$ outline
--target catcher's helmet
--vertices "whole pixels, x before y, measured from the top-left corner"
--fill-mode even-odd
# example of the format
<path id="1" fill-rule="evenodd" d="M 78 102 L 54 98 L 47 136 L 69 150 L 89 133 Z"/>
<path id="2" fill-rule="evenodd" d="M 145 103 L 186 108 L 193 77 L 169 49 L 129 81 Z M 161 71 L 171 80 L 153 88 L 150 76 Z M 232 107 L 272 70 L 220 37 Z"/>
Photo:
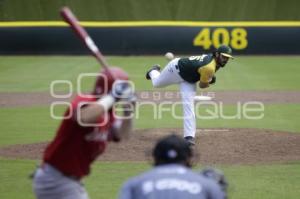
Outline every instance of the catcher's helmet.
<path id="1" fill-rule="evenodd" d="M 155 147 L 154 147 L 152 155 L 153 155 L 155 163 L 153 164 L 158 165 L 174 163 L 182 163 L 186 165 L 186 166 L 190 166 L 188 162 L 188 161 L 192 156 L 192 151 L 187 142 L 182 138 L 175 135 L 170 135 L 166 137 L 165 137 L 158 141 Z"/>
<path id="2" fill-rule="evenodd" d="M 113 85 L 115 81 L 120 80 L 129 80 L 128 74 L 123 70 L 121 68 L 115 67 L 111 67 L 108 69 L 104 69 L 100 72 L 98 77 L 97 77 L 94 89 L 95 90 L 91 93 L 94 95 L 100 95 L 105 94 L 111 91 Z"/>

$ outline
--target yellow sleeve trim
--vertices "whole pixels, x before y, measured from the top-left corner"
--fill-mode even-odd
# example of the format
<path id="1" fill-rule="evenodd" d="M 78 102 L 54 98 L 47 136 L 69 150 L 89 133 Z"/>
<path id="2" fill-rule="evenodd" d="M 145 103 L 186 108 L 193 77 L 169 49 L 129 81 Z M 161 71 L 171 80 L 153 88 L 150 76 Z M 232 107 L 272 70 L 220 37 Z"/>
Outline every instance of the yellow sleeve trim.
<path id="1" fill-rule="evenodd" d="M 198 70 L 199 75 L 200 73 L 200 82 L 207 83 L 209 83 L 214 75 L 215 74 L 216 64 L 215 60 L 213 59 L 211 62 L 206 65 L 201 67 Z"/>

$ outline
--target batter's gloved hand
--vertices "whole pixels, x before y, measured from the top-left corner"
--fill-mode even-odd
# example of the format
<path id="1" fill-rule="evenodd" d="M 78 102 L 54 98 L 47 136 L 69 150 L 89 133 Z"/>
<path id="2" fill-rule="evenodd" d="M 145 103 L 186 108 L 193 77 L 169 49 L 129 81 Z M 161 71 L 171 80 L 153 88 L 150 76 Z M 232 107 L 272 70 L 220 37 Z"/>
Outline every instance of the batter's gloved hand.
<path id="1" fill-rule="evenodd" d="M 135 109 L 136 102 L 137 98 L 135 95 L 133 95 L 127 99 L 121 101 L 123 108 L 124 117 L 125 116 L 130 116 L 134 113 Z"/>
<path id="2" fill-rule="evenodd" d="M 216 76 L 213 76 L 210 82 L 208 83 L 211 84 L 215 84 L 216 80 Z"/>
<path id="3" fill-rule="evenodd" d="M 116 81 L 113 85 L 113 87 L 111 93 L 114 98 L 118 101 L 119 100 L 127 100 L 133 97 L 134 96 L 134 92 L 133 88 L 129 82 L 125 81 Z"/>

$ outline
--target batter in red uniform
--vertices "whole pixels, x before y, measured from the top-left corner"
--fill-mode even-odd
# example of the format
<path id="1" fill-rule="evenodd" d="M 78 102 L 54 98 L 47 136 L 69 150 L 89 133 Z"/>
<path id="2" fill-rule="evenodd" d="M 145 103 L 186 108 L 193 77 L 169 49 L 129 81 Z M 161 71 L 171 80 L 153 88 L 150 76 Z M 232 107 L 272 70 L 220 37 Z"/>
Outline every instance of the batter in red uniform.
<path id="1" fill-rule="evenodd" d="M 132 127 L 132 117 L 124 117 L 123 119 L 116 119 L 112 110 L 112 106 L 119 100 L 127 101 L 130 106 L 132 95 L 128 81 L 128 76 L 124 71 L 119 68 L 109 68 L 114 77 L 111 76 L 107 70 L 102 71 L 97 79 L 94 91 L 90 95 L 78 96 L 72 101 L 72 105 L 65 113 L 66 118 L 62 122 L 53 141 L 46 148 L 43 158 L 43 162 L 39 169 L 35 172 L 33 186 L 35 194 L 38 199 L 87 199 L 88 195 L 84 188 L 80 182 L 82 178 L 90 173 L 90 165 L 98 156 L 104 152 L 108 141 L 119 141 L 129 133 Z M 132 110 L 127 107 L 124 112 L 125 116 L 132 114 Z"/>

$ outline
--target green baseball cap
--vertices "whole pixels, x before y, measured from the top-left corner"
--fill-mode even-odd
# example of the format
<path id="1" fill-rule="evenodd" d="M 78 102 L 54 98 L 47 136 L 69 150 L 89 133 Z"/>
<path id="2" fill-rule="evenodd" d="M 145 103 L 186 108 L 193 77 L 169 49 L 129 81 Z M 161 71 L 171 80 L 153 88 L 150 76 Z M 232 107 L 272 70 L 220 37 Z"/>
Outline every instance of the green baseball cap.
<path id="1" fill-rule="evenodd" d="M 232 50 L 229 46 L 225 45 L 222 45 L 218 47 L 217 52 L 226 57 L 233 58 L 231 59 L 235 58 L 232 56 Z"/>

